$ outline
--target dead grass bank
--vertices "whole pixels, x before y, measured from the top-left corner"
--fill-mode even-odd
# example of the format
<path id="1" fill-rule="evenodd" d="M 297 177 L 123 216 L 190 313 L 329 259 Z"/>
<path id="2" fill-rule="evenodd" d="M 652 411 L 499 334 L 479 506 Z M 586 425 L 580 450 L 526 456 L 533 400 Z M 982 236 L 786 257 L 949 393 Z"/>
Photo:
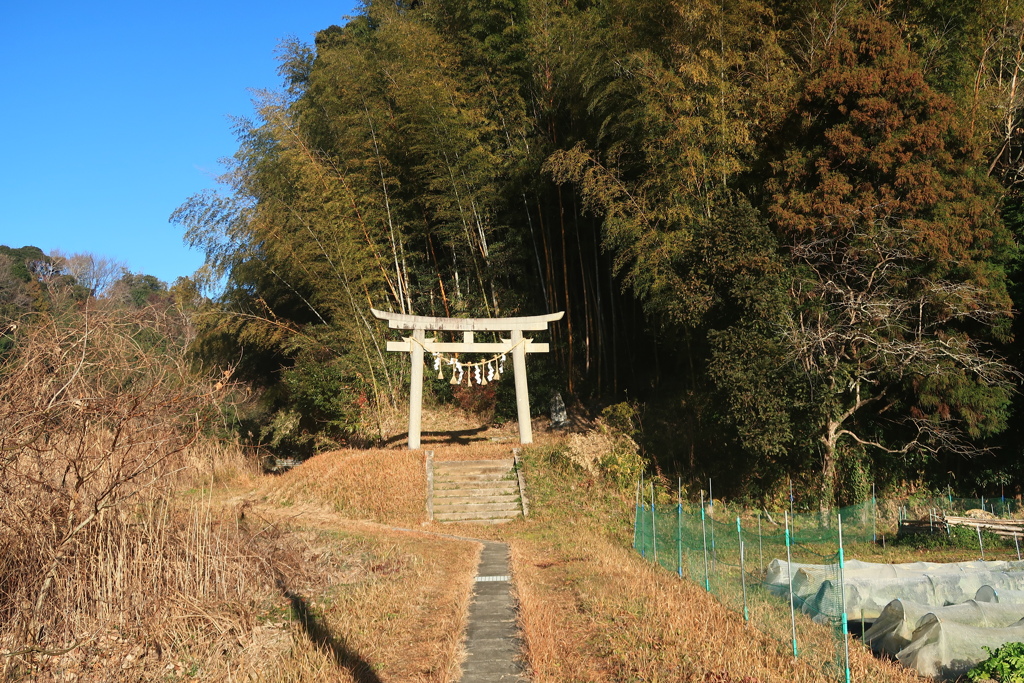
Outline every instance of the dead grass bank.
<path id="1" fill-rule="evenodd" d="M 558 466 L 546 460 L 544 451 L 531 450 L 524 457 L 534 514 L 511 538 L 513 572 L 520 605 L 520 619 L 526 654 L 535 683 L 575 681 L 690 681 L 706 683 L 792 682 L 825 683 L 835 680 L 806 660 L 793 660 L 786 644 L 772 639 L 749 626 L 702 589 L 638 557 L 631 548 L 632 499 L 579 470 Z M 877 660 L 853 640 L 851 654 L 854 680 L 895 682 L 920 680 L 905 669 Z"/>
<path id="2" fill-rule="evenodd" d="M 417 681 L 442 683 L 456 679 L 467 603 L 479 548 L 478 544 L 404 534 L 350 522 L 330 508 L 303 503 L 255 502 L 247 493 L 284 480 L 299 487 L 301 479 L 259 475 L 238 450 L 205 444 L 185 454 L 165 485 L 106 512 L 79 535 L 58 562 L 41 611 L 34 608 L 38 588 L 24 555 L 8 544 L 0 565 L 4 570 L 2 605 L 10 616 L 0 628 L 3 679 L 15 681 L 361 681 Z M 334 480 L 330 468 L 305 470 L 324 492 L 343 492 L 353 500 L 369 500 L 380 490 L 344 469 Z M 409 503 L 398 494 L 377 513 L 403 515 Z M 410 465 L 401 457 L 379 471 L 392 474 Z M 23 625 L 34 618 L 34 637 L 26 637 Z M 364 469 L 381 465 L 356 457 Z"/>
<path id="3" fill-rule="evenodd" d="M 305 508 L 296 515 L 289 510 L 265 510 L 275 517 L 287 516 L 290 524 L 297 525 L 316 540 L 308 548 L 315 555 L 340 553 L 349 563 L 347 570 L 319 587 L 311 584 L 305 591 L 323 626 L 372 669 L 353 671 L 340 670 L 332 661 L 333 649 L 320 647 L 319 657 L 308 656 L 305 666 L 293 661 L 290 666 L 304 675 L 296 680 L 335 681 L 378 681 L 441 683 L 458 680 L 468 604 L 481 546 L 477 543 L 434 537 L 424 533 L 396 531 L 373 523 L 354 522 L 329 511 Z"/>
<path id="4" fill-rule="evenodd" d="M 260 499 L 286 508 L 298 504 L 314 504 L 326 507 L 350 519 L 363 519 L 409 526 L 418 525 L 426 520 L 425 462 L 423 452 L 404 449 L 378 449 L 374 450 L 341 450 L 320 454 L 306 461 L 301 466 L 279 475 L 262 478 L 255 490 Z"/>

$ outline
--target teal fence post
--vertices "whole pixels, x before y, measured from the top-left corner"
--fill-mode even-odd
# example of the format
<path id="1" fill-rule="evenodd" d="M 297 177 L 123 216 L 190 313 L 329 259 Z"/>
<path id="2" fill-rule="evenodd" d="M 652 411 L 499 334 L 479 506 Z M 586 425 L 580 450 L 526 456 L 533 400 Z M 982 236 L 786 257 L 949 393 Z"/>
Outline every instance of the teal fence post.
<path id="1" fill-rule="evenodd" d="M 708 515 L 710 518 L 711 523 L 710 528 L 710 562 L 712 567 L 714 567 L 717 559 L 717 552 L 715 535 L 714 516 L 714 503 L 713 494 L 712 481 L 709 477 L 709 490 L 708 507 L 709 511 Z"/>
<path id="2" fill-rule="evenodd" d="M 682 578 L 682 517 L 681 494 L 681 478 L 680 476 L 677 491 L 677 572 L 680 579 Z"/>
<path id="3" fill-rule="evenodd" d="M 749 614 L 747 602 L 747 595 L 745 577 L 745 554 L 744 549 L 745 547 L 742 534 L 741 519 L 737 515 L 736 522 L 737 531 L 739 542 L 739 553 L 741 580 L 743 603 L 743 615 L 745 623 L 749 621 Z"/>
<path id="4" fill-rule="evenodd" d="M 789 590 L 789 599 L 791 615 L 791 632 L 793 656 L 797 658 L 798 654 L 795 621 L 795 611 L 793 589 L 792 583 L 793 579 L 791 552 L 791 540 L 789 524 L 789 514 L 785 512 L 785 541 L 787 553 L 787 563 Z"/>
<path id="5" fill-rule="evenodd" d="M 634 550 L 638 550 L 638 540 L 639 526 L 641 522 L 640 507 L 640 482 L 638 481 L 636 490 L 635 503 L 634 531 L 633 546 Z"/>
<path id="6" fill-rule="evenodd" d="M 648 521 L 649 521 L 648 507 L 645 502 L 641 502 L 642 522 L 642 544 L 643 550 L 642 555 L 646 560 L 647 553 L 650 549 L 650 533 Z"/>
<path id="7" fill-rule="evenodd" d="M 646 559 L 647 542 L 646 505 L 641 499 L 640 508 L 640 552 L 642 557 Z"/>
<path id="8" fill-rule="evenodd" d="M 640 531 L 639 532 L 640 554 L 646 560 L 647 541 L 646 534 L 646 505 L 644 501 L 643 492 L 644 476 L 642 471 L 638 484 L 637 499 L 639 508 L 638 519 Z"/>
<path id="9" fill-rule="evenodd" d="M 651 527 L 652 545 L 653 559 L 656 564 L 658 563 L 656 533 L 655 510 L 655 503 L 653 481 L 651 484 Z"/>
<path id="10" fill-rule="evenodd" d="M 706 591 L 710 592 L 709 575 L 707 538 L 703 492 L 701 492 L 701 517 L 703 541 L 704 562 L 705 576 L 705 587 Z"/>
<path id="11" fill-rule="evenodd" d="M 759 571 L 764 571 L 763 555 L 762 542 L 763 537 L 762 532 L 761 515 L 761 511 L 758 511 L 758 544 L 759 566 Z"/>
<path id="12" fill-rule="evenodd" d="M 849 660 L 849 634 L 845 595 L 845 570 L 841 514 L 837 515 L 838 520 L 839 558 L 839 591 L 841 598 L 841 608 L 842 632 L 844 641 L 845 665 L 845 683 L 851 683 L 851 674 Z"/>
<path id="13" fill-rule="evenodd" d="M 877 502 L 874 481 L 872 484 L 872 515 L 873 537 L 872 539 L 873 543 L 877 543 Z"/>

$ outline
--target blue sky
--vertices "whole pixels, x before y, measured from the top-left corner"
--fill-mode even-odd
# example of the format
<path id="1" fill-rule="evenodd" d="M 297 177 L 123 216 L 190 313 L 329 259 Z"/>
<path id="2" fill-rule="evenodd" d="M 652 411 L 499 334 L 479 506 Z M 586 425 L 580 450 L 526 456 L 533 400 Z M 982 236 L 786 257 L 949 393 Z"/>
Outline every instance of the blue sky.
<path id="1" fill-rule="evenodd" d="M 35 245 L 46 251 L 89 252 L 126 262 L 132 271 L 152 274 L 168 282 L 194 271 L 202 262 L 202 254 L 185 247 L 178 227 L 168 223 L 169 214 L 191 194 L 215 185 L 220 160 L 236 151 L 229 116 L 252 116 L 250 89 L 279 87 L 275 54 L 279 41 L 291 35 L 311 44 L 314 33 L 355 12 L 355 0 L 284 2 L 219 0 L 164 3 L 107 1 L 33 3 L 0 1 L 0 21 L 5 37 L 0 43 L 0 126 L 5 138 L 0 161 L 0 244 L 16 247 Z"/>

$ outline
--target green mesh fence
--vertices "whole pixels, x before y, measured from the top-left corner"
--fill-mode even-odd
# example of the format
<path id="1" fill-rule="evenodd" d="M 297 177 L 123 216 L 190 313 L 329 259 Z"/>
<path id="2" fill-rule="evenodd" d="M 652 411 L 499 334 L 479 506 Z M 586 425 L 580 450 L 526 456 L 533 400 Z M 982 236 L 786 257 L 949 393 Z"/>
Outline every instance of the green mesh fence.
<path id="1" fill-rule="evenodd" d="M 836 516 L 827 516 L 824 524 L 820 515 L 796 515 L 787 531 L 788 514 L 781 520 L 770 519 L 767 515 L 730 515 L 716 500 L 715 507 L 687 509 L 680 504 L 662 509 L 649 503 L 636 506 L 634 546 L 643 557 L 698 584 L 754 626 L 777 639 L 786 650 L 834 676 L 835 680 L 849 682 L 847 627 L 843 602 L 842 575 L 843 560 L 840 531 Z M 873 538 L 873 516 L 860 506 L 846 511 L 850 516 L 849 528 L 856 537 Z M 847 517 L 843 517 L 843 535 L 847 534 Z"/>
<path id="2" fill-rule="evenodd" d="M 877 542 L 883 545 L 885 536 L 892 538 L 903 520 L 938 520 L 950 516 L 977 516 L 979 510 L 1004 519 L 1024 519 L 1024 509 L 1015 498 L 957 498 L 949 494 L 869 501 L 827 512 L 805 512 L 774 514 L 751 511 L 716 500 L 700 507 L 681 504 L 661 506 L 637 502 L 634 547 L 644 557 L 701 586 L 756 627 L 780 641 L 787 650 L 833 676 L 834 680 L 849 681 L 847 612 L 843 592 L 844 545 Z"/>

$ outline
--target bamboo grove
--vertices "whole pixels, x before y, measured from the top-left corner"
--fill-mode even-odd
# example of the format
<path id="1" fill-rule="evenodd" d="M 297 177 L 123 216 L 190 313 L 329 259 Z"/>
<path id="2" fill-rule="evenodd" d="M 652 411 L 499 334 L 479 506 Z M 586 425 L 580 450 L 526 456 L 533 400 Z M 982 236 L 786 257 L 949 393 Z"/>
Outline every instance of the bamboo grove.
<path id="1" fill-rule="evenodd" d="M 403 370 L 382 352 L 385 331 L 370 322 L 369 307 L 426 315 L 527 315 L 564 310 L 548 365 L 535 364 L 538 407 L 556 390 L 587 403 L 633 402 L 642 418 L 642 443 L 663 469 L 693 480 L 713 476 L 736 495 L 778 497 L 791 476 L 825 501 L 862 496 L 871 485 L 910 480 L 988 489 L 1018 481 L 1020 349 L 1013 312 L 1022 302 L 1017 243 L 1022 226 L 1024 2 L 761 0 L 486 0 L 369 1 L 344 25 L 322 29 L 312 46 L 289 40 L 280 47 L 282 89 L 259 94 L 256 119 L 236 121 L 239 148 L 217 189 L 189 198 L 171 217 L 208 257 L 199 277 L 224 292 L 203 315 L 198 353 L 229 365 L 260 391 L 261 408 L 238 423 L 250 438 L 272 446 L 308 447 L 373 436 L 375 414 L 403 400 Z"/>

